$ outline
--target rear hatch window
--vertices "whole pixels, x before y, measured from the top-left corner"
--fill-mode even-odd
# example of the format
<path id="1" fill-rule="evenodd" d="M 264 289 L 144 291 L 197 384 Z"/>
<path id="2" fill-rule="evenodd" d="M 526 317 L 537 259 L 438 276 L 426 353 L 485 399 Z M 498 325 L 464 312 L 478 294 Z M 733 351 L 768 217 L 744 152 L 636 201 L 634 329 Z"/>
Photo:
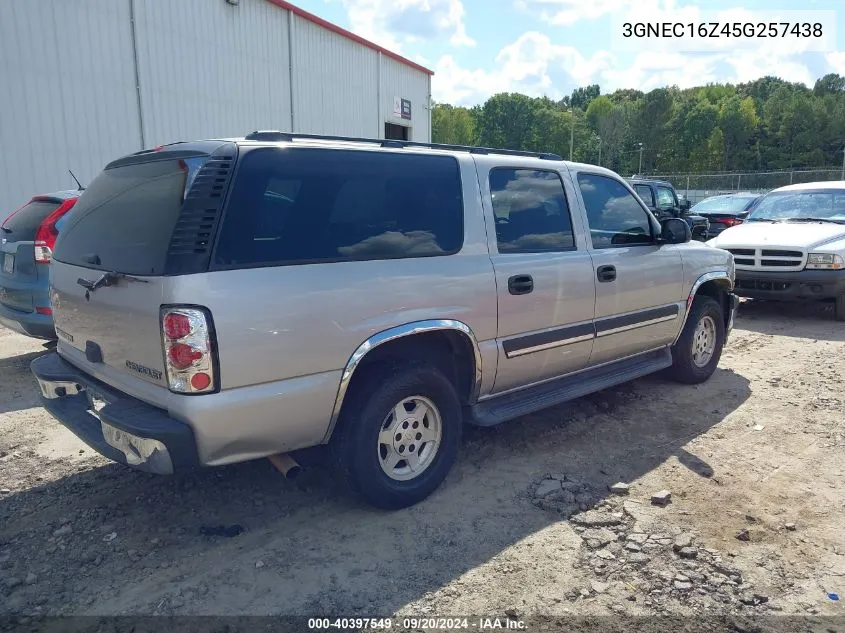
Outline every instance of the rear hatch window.
<path id="1" fill-rule="evenodd" d="M 0 226 L 0 236 L 8 243 L 24 241 L 33 241 L 37 231 L 44 219 L 59 207 L 62 202 L 58 201 L 36 199 L 31 201 L 27 204 L 11 214 Z"/>
<path id="2" fill-rule="evenodd" d="M 114 271 L 137 275 L 160 275 L 164 272 L 170 240 L 181 211 L 189 170 L 188 162 L 180 159 L 170 159 L 123 166 L 104 170 L 85 191 L 61 228 L 54 255 L 54 260 L 87 268 Z"/>

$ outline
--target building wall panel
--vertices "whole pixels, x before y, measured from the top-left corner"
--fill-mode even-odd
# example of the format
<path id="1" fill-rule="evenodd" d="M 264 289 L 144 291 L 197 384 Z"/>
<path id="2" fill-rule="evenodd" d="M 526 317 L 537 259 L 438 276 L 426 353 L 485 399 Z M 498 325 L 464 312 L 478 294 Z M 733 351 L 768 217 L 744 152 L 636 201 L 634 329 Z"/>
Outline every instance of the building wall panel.
<path id="1" fill-rule="evenodd" d="M 263 0 L 243 0 L 235 7 L 221 0 L 136 0 L 136 25 L 145 143 L 149 146 L 180 140 L 242 136 L 256 129 L 290 129 L 289 59 L 287 38 L 289 13 Z"/>
<path id="2" fill-rule="evenodd" d="M 377 52 L 294 15 L 293 30 L 293 50 L 294 128 L 296 132 L 366 137 L 378 136 L 378 111 Z"/>
<path id="3" fill-rule="evenodd" d="M 395 60 L 385 55 L 381 55 L 381 83 L 382 87 L 380 103 L 384 120 L 392 123 L 411 126 L 410 140 L 422 142 L 430 142 L 429 95 L 429 76 Z M 412 117 L 410 121 L 398 117 L 393 114 L 395 97 L 411 100 L 411 113 Z"/>
<path id="4" fill-rule="evenodd" d="M 0 5 L 0 143 L 4 155 L 0 165 L 0 219 L 33 194 L 76 187 L 67 170 L 71 169 L 85 183 L 90 181 L 110 159 L 138 149 L 140 141 L 137 95 L 135 87 L 128 0 L 82 0 L 49 2 L 26 0 L 1 0 Z"/>
<path id="5" fill-rule="evenodd" d="M 214 137 L 238 137 L 258 128 L 349 136 L 384 137 L 384 121 L 392 121 L 393 97 L 397 96 L 412 100 L 412 140 L 429 140 L 427 101 L 429 76 L 317 23 L 269 0 L 241 0 L 236 7 L 221 0 L 0 0 L 0 144 L 4 155 L 0 168 L 0 217 L 33 195 L 74 186 L 67 170 L 71 168 L 84 183 L 90 182 L 107 162 L 126 154 L 168 142 Z"/>

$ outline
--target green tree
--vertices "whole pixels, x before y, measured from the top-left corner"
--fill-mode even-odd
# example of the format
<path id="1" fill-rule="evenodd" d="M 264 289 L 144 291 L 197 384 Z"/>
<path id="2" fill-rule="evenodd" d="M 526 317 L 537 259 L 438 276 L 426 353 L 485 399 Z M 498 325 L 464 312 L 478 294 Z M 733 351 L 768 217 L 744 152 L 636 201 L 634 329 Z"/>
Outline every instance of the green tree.
<path id="1" fill-rule="evenodd" d="M 593 84 L 586 87 L 580 87 L 574 90 L 570 99 L 570 107 L 577 108 L 585 111 L 591 102 L 600 95 L 600 88 L 598 84 Z"/>
<path id="2" fill-rule="evenodd" d="M 480 144 L 485 146 L 509 149 L 529 149 L 530 141 L 534 140 L 531 133 L 535 123 L 534 119 L 538 108 L 536 100 L 524 95 L 516 93 L 501 93 L 489 98 L 482 107 L 479 119 L 478 133 Z"/>
<path id="3" fill-rule="evenodd" d="M 471 111 L 466 108 L 453 106 L 446 104 L 434 104 L 432 111 L 432 142 L 461 145 L 478 145 L 478 137 L 476 131 L 476 121 Z"/>
<path id="4" fill-rule="evenodd" d="M 845 78 L 837 74 L 830 73 L 817 80 L 814 86 L 813 93 L 817 96 L 823 96 L 829 94 L 835 94 L 845 92 Z"/>
<path id="5" fill-rule="evenodd" d="M 722 135 L 722 152 L 721 169 L 735 170 L 748 162 L 747 148 L 749 143 L 755 136 L 759 122 L 753 99 L 749 97 L 742 99 L 736 93 L 721 102 L 717 121 Z"/>
<path id="6" fill-rule="evenodd" d="M 613 165 L 619 163 L 619 156 L 625 132 L 625 111 L 623 106 L 614 104 L 608 96 L 602 95 L 592 100 L 587 108 L 586 117 L 589 126 L 602 140 L 603 153 L 607 164 Z"/>

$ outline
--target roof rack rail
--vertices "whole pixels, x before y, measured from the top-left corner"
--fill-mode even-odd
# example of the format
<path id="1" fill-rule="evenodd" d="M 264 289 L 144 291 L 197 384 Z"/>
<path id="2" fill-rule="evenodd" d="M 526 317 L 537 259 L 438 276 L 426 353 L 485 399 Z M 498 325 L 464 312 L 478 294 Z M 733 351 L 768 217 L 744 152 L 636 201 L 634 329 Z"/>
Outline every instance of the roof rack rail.
<path id="1" fill-rule="evenodd" d="M 464 151 L 476 154 L 491 154 L 530 157 L 558 161 L 563 160 L 561 156 L 553 153 L 543 152 L 533 152 L 517 150 L 447 144 L 429 143 L 389 139 L 380 139 L 299 133 L 291 133 L 269 130 L 267 131 L 257 131 L 245 136 L 245 140 L 290 142 L 296 139 L 365 143 L 377 144 L 383 147 L 399 148 L 410 147 L 417 147 L 453 151 Z"/>

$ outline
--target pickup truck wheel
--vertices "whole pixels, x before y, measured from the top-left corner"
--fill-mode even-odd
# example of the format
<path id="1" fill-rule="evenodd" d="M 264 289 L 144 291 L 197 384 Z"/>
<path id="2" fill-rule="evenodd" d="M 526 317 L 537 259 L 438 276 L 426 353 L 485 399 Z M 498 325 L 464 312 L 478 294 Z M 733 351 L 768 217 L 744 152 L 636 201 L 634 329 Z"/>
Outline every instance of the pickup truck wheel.
<path id="1" fill-rule="evenodd" d="M 672 368 L 672 376 L 679 382 L 693 384 L 704 382 L 713 374 L 719 361 L 726 338 L 724 320 L 719 302 L 708 296 L 696 296 L 682 334 L 672 350 L 673 363 Z"/>
<path id="2" fill-rule="evenodd" d="M 451 468 L 459 448 L 462 423 L 460 401 L 453 385 L 440 371 L 429 365 L 392 364 L 372 369 L 362 376 L 344 406 L 342 417 L 329 447 L 351 488 L 372 505 L 387 509 L 396 509 L 413 505 L 430 495 L 443 481 Z"/>
<path id="3" fill-rule="evenodd" d="M 834 317 L 836 321 L 845 321 L 845 294 L 835 298 L 834 309 Z"/>

